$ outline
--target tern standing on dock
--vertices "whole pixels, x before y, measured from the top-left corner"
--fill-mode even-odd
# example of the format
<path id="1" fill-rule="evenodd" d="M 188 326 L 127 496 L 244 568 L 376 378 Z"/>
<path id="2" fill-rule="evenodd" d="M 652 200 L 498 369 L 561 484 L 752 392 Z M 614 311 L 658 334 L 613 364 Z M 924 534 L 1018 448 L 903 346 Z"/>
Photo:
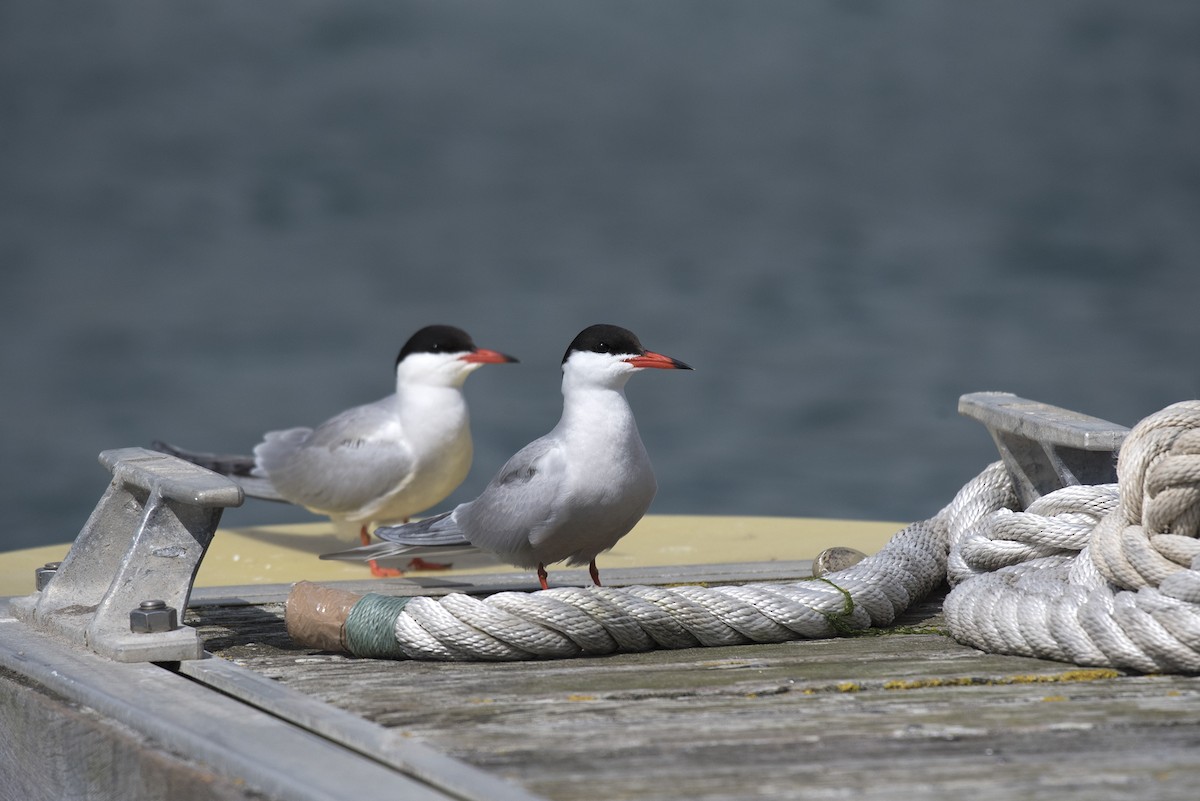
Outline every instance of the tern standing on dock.
<path id="1" fill-rule="evenodd" d="M 403 521 L 445 499 L 468 475 L 473 453 L 467 404 L 462 389 L 466 378 L 483 364 L 517 362 L 514 357 L 477 347 L 465 331 L 448 325 L 433 325 L 418 330 L 404 345 L 395 362 L 396 392 L 376 402 L 347 409 L 313 429 L 305 427 L 269 432 L 254 450 L 254 456 L 220 456 L 190 452 L 159 442 L 154 447 L 239 479 L 248 494 L 285 500 L 330 517 L 340 533 L 357 535 L 365 545 L 369 540 L 368 525 Z"/>
<path id="2" fill-rule="evenodd" d="M 386 542 L 323 556 L 338 559 L 376 559 L 396 556 L 437 557 L 481 548 L 518 567 L 536 568 L 542 588 L 548 588 L 545 565 L 565 561 L 573 565 L 588 564 L 593 583 L 600 584 L 595 557 L 613 547 L 645 514 L 657 490 L 656 480 L 623 390 L 628 379 L 643 368 L 692 369 L 676 359 L 646 350 L 632 332 L 614 325 L 594 325 L 582 331 L 569 346 L 562 361 L 563 413 L 556 427 L 512 456 L 479 497 L 441 515 L 410 524 L 377 529 L 375 533 Z"/>

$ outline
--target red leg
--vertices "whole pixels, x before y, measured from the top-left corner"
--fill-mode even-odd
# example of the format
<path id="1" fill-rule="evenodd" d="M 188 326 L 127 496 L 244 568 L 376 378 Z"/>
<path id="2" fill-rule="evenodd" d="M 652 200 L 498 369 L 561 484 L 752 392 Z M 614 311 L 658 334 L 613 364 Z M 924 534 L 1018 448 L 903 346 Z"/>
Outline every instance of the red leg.
<path id="1" fill-rule="evenodd" d="M 599 576 L 598 568 L 594 559 L 589 562 L 589 572 L 595 586 L 602 586 Z"/>
<path id="2" fill-rule="evenodd" d="M 373 559 L 369 561 L 370 571 L 372 576 L 381 578 L 400 577 L 404 575 L 403 571 L 393 568 L 384 568 L 379 566 L 376 560 Z M 370 545 L 371 539 L 366 523 L 360 528 L 360 538 L 363 545 Z"/>
<path id="3" fill-rule="evenodd" d="M 539 563 L 537 570 L 537 573 L 542 590 L 548 590 L 548 580 L 547 582 L 548 575 L 543 564 Z"/>
<path id="4" fill-rule="evenodd" d="M 373 559 L 368 562 L 371 571 L 371 575 L 375 577 L 382 578 L 402 577 L 405 573 L 400 569 L 380 567 L 375 559 Z"/>

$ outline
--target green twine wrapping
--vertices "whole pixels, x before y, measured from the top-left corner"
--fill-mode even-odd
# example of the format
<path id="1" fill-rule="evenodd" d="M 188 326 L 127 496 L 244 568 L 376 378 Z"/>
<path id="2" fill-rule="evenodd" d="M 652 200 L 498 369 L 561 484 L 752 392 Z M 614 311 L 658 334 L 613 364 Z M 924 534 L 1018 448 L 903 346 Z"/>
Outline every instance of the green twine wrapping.
<path id="1" fill-rule="evenodd" d="M 820 612 L 839 634 L 843 635 L 862 630 L 852 623 L 852 617 L 855 607 L 855 603 L 849 591 L 823 577 L 819 577 L 814 580 L 822 581 L 841 592 L 844 598 L 843 610 L 839 613 L 830 613 Z"/>
<path id="2" fill-rule="evenodd" d="M 352 608 L 344 624 L 344 639 L 347 649 L 355 656 L 369 658 L 406 658 L 406 654 L 399 648 L 394 631 L 394 624 L 401 611 L 411 598 L 368 593 L 361 598 Z"/>

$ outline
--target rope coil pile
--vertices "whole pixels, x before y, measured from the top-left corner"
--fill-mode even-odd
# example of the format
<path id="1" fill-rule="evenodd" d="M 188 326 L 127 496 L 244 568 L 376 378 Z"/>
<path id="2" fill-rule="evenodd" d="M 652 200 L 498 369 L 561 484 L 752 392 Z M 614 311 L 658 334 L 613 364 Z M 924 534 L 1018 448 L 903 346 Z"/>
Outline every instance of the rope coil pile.
<path id="1" fill-rule="evenodd" d="M 557 588 L 533 593 L 504 592 L 481 599 L 461 594 L 401 599 L 370 595 L 358 599 L 340 628 L 339 646 L 357 655 L 456 661 L 555 658 L 668 648 L 774 642 L 821 637 L 890 624 L 899 614 L 948 579 L 953 588 L 943 606 L 952 636 L 982 650 L 1149 672 L 1200 672 L 1200 400 L 1170 406 L 1134 427 L 1122 448 L 1116 485 L 1069 487 L 1047 495 L 1021 511 L 1011 479 L 1000 461 L 988 466 L 934 517 L 903 528 L 879 553 L 822 579 L 792 583 L 710 587 Z M 358 621 L 373 620 L 369 633 Z"/>
<path id="2" fill-rule="evenodd" d="M 1122 668 L 1145 672 L 1200 672 L 1200 401 L 1185 401 L 1171 406 L 1139 422 L 1124 442 L 1117 465 L 1118 484 L 1063 489 L 1041 498 L 1022 513 L 998 508 L 970 528 L 952 532 L 948 577 L 953 587 L 943 607 L 951 632 L 957 640 L 989 652 L 1034 656 L 1085 665 Z"/>

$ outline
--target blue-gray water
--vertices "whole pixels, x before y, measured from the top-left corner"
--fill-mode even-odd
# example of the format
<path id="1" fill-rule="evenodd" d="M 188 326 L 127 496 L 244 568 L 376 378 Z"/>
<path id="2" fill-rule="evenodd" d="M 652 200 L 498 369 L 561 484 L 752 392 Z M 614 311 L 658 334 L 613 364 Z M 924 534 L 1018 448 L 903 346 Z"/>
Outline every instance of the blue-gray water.
<path id="1" fill-rule="evenodd" d="M 521 366 L 485 368 L 467 383 L 477 447 L 472 475 L 446 505 L 472 497 L 511 452 L 555 423 L 559 411 L 558 364 L 566 344 L 583 325 L 606 320 L 632 327 L 649 347 L 693 363 L 696 372 L 637 375 L 627 390 L 660 480 L 653 512 L 916 518 L 930 515 L 995 455 L 984 430 L 955 414 L 959 393 L 998 388 L 1126 423 L 1200 392 L 1200 5 L 1192 2 L 744 2 L 254 2 L 58 4 L 15 0 L 0 5 L 0 318 L 3 547 L 71 539 L 108 483 L 95 454 L 159 437 L 190 446 L 245 451 L 265 429 L 316 423 L 343 407 L 390 393 L 392 359 L 409 332 L 431 321 L 461 324 L 482 344 L 521 356 Z M 229 524 L 311 519 L 306 513 L 253 501 L 225 516 Z"/>

